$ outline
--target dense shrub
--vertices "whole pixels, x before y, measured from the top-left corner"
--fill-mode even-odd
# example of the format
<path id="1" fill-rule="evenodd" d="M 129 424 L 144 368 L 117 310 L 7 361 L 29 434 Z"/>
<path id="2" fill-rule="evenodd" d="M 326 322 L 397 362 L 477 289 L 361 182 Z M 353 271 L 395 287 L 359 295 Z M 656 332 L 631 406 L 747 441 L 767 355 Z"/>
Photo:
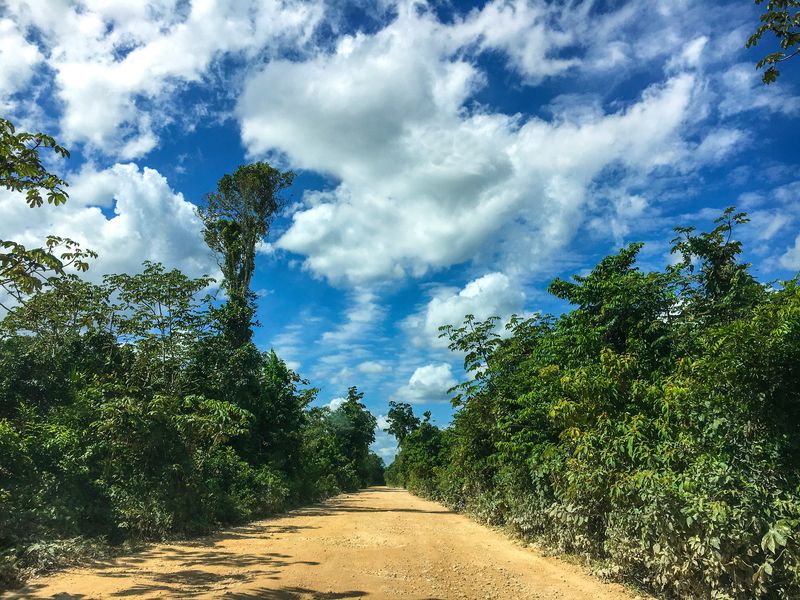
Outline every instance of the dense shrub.
<path id="1" fill-rule="evenodd" d="M 206 242 L 219 260 L 226 303 L 199 297 L 213 280 L 206 277 L 194 279 L 156 263 L 145 262 L 141 273 L 107 274 L 99 286 L 66 271 L 84 272 L 95 254 L 71 240 L 50 236 L 41 248 L 27 248 L 13 241 L 0 240 L 0 296 L 4 313 L 0 323 L 0 587 L 11 584 L 31 570 L 46 569 L 96 553 L 104 544 L 196 533 L 382 481 L 383 461 L 368 450 L 377 424 L 354 386 L 339 409 L 307 409 L 316 393 L 273 352 L 261 353 L 252 342 L 255 295 L 250 289 L 257 244 L 266 237 L 272 217 L 281 205 L 278 195 L 294 178 L 262 162 L 239 167 L 232 175 L 224 175 L 198 212 Z M 48 149 L 65 158 L 70 154 L 47 134 L 18 132 L 8 120 L 0 118 L 0 188 L 26 193 L 30 206 L 65 203 L 67 183 L 45 169 L 40 153 Z"/>
<path id="2" fill-rule="evenodd" d="M 191 280 L 176 271 L 166 272 L 160 265 L 147 263 L 139 276 L 109 277 L 101 287 L 70 277 L 61 278 L 9 313 L 0 324 L 0 583 L 8 585 L 31 570 L 50 568 L 97 553 L 102 545 L 207 532 L 219 526 L 281 511 L 285 508 L 382 481 L 383 462 L 368 450 L 374 438 L 375 419 L 361 402 L 362 394 L 351 387 L 349 400 L 338 409 L 307 408 L 316 393 L 273 352 L 261 353 L 250 343 L 232 351 L 215 319 L 220 310 L 196 299 L 203 280 Z"/>
<path id="3" fill-rule="evenodd" d="M 447 430 L 419 424 L 401 440 L 401 452 L 385 473 L 389 482 L 438 499 L 490 523 L 503 524 L 551 546 L 597 560 L 607 575 L 637 582 L 673 598 L 797 598 L 800 593 L 800 290 L 796 280 L 773 286 L 757 283 L 737 259 L 742 247 L 732 237 L 733 227 L 747 222 L 745 216 L 728 209 L 708 234 L 679 227 L 673 250 L 683 260 L 661 272 L 642 273 L 635 264 L 639 243 L 601 261 L 589 275 L 552 283 L 550 290 L 576 307 L 562 316 L 511 320 L 507 337 L 497 336 L 495 318 L 482 323 L 468 316 L 463 327 L 443 327 L 453 349 L 465 355 L 465 369 L 476 377 L 455 389 L 456 417 Z"/>

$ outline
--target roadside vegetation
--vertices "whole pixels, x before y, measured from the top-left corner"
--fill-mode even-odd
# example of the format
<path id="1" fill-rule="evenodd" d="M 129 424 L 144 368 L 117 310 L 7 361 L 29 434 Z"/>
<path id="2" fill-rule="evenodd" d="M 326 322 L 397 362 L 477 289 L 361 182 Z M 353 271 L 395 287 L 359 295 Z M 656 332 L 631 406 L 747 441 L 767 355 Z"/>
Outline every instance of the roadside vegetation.
<path id="1" fill-rule="evenodd" d="M 642 244 L 632 244 L 601 260 L 588 275 L 553 281 L 548 290 L 574 307 L 564 314 L 514 318 L 501 330 L 496 317 L 482 322 L 468 315 L 462 326 L 440 329 L 472 378 L 451 390 L 456 411 L 452 425 L 441 430 L 425 416 L 420 422 L 409 405 L 395 403 L 389 413 L 389 431 L 397 437 L 401 450 L 386 472 L 387 482 L 410 490 L 554 548 L 600 561 L 606 575 L 634 582 L 672 598 L 800 598 L 800 290 L 797 280 L 768 283 L 757 282 L 738 258 L 742 249 L 735 232 L 748 221 L 745 215 L 728 208 L 707 234 L 679 226 L 671 248 L 678 262 L 660 271 L 642 271 L 635 263 Z"/>
<path id="2" fill-rule="evenodd" d="M 336 410 L 310 406 L 318 391 L 272 351 L 261 352 L 252 341 L 257 299 L 251 288 L 256 253 L 295 176 L 258 161 L 224 176 L 198 207 L 204 240 L 217 259 L 222 279 L 194 278 L 158 263 L 144 262 L 140 272 L 85 276 L 97 254 L 70 239 L 50 236 L 34 249 L 14 240 L 0 240 L 0 589 L 17 584 L 31 574 L 152 540 L 199 534 L 385 480 L 551 548 L 593 560 L 606 576 L 631 582 L 669 598 L 749 599 L 800 598 L 800 279 L 758 282 L 743 261 L 737 234 L 748 216 L 728 208 L 706 233 L 679 226 L 672 244 L 674 264 L 652 272 L 636 266 L 641 244 L 630 244 L 600 261 L 588 274 L 550 283 L 550 292 L 573 308 L 561 314 L 478 320 L 467 314 L 462 325 L 441 328 L 451 350 L 463 359 L 469 379 L 452 389 L 453 423 L 442 429 L 404 403 L 390 403 L 388 430 L 398 441 L 399 453 L 388 469 L 370 449 L 377 423 L 355 386 Z M 48 134 L 18 132 L 10 121 L 0 118 L 0 188 L 14 192 L 33 209 L 68 202 L 68 183 L 46 167 L 70 153 Z M 754 0 L 764 11 L 746 45 L 769 52 L 756 64 L 766 85 L 778 82 L 781 68 L 800 53 L 800 0 Z"/>
<path id="3" fill-rule="evenodd" d="M 225 302 L 207 294 L 210 278 L 194 279 L 156 263 L 145 263 L 138 274 L 108 274 L 95 284 L 78 276 L 89 268 L 95 254 L 70 240 L 51 237 L 39 248 L 27 248 L 13 241 L 0 241 L 0 298 L 5 314 L 0 324 L 0 588 L 14 584 L 30 573 L 108 552 L 121 544 L 196 534 L 383 481 L 381 459 L 369 450 L 377 423 L 362 402 L 363 395 L 353 386 L 337 410 L 309 406 L 317 392 L 273 352 L 260 352 L 251 341 L 256 298 L 250 289 L 256 244 L 267 234 L 271 218 L 280 204 L 280 191 L 292 183 L 292 174 L 277 171 L 265 163 L 255 163 L 224 177 L 200 210 L 206 241 L 219 258 Z M 55 205 L 67 201 L 67 183 L 43 168 L 41 153 L 51 150 L 66 158 L 68 152 L 45 134 L 18 133 L 9 121 L 0 120 L 0 186 L 26 194 L 33 211 L 46 200 Z"/>

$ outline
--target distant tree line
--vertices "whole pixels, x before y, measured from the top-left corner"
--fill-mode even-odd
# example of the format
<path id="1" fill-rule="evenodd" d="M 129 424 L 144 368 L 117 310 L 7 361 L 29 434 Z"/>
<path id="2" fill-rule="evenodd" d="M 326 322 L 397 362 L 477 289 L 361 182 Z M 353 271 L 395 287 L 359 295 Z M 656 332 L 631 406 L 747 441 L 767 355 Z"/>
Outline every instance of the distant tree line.
<path id="1" fill-rule="evenodd" d="M 452 390 L 456 414 L 446 429 L 415 417 L 410 405 L 394 404 L 388 414 L 389 431 L 396 436 L 401 450 L 386 472 L 387 483 L 404 487 L 554 548 L 595 559 L 602 572 L 675 598 L 751 599 L 800 597 L 800 289 L 798 279 L 766 284 L 757 281 L 739 258 L 742 248 L 734 229 L 746 223 L 746 216 L 728 208 L 707 234 L 680 226 L 672 245 L 677 263 L 660 271 L 642 272 L 635 263 L 642 244 L 632 244 L 603 259 L 588 275 L 553 281 L 549 291 L 575 307 L 562 315 L 511 319 L 503 336 L 497 335 L 497 318 L 480 321 L 468 315 L 462 326 L 441 328 L 453 351 L 461 353 L 471 379 Z"/>
<path id="2" fill-rule="evenodd" d="M 39 568 L 53 567 L 129 540 L 156 540 L 172 535 L 195 534 L 383 481 L 383 461 L 369 450 L 377 423 L 354 386 L 338 409 L 309 407 L 317 392 L 272 351 L 262 353 L 251 341 L 256 299 L 250 288 L 256 245 L 267 233 L 282 190 L 291 184 L 293 174 L 280 172 L 265 163 L 255 163 L 224 177 L 199 211 L 208 245 L 217 255 L 224 278 L 225 303 L 205 293 L 212 281 L 206 277 L 194 279 L 157 263 L 145 262 L 140 273 L 106 275 L 100 284 L 80 278 L 94 254 L 70 240 L 51 238 L 40 248 L 27 248 L 13 241 L 0 241 L 0 294 L 6 313 L 0 324 L 0 589 Z M 48 148 L 69 156 L 49 135 L 18 133 L 10 122 L 0 119 L 0 186 L 25 193 L 32 207 L 66 202 L 66 183 L 43 168 L 40 153 Z"/>

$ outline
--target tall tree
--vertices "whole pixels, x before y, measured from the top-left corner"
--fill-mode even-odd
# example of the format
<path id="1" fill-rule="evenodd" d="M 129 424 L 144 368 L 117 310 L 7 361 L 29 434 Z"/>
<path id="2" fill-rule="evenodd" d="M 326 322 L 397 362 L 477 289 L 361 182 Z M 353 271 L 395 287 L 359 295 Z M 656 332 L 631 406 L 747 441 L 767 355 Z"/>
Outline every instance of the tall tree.
<path id="1" fill-rule="evenodd" d="M 280 192 L 290 186 L 295 176 L 291 171 L 281 172 L 265 162 L 259 162 L 241 166 L 232 174 L 226 174 L 219 180 L 216 191 L 208 194 L 202 207 L 197 210 L 203 224 L 204 240 L 216 254 L 224 279 L 223 285 L 229 298 L 225 329 L 231 343 L 237 347 L 250 341 L 252 333 L 250 326 L 253 314 L 253 295 L 250 286 L 255 266 L 256 247 L 267 236 L 271 222 L 280 206 Z"/>
<path id="2" fill-rule="evenodd" d="M 362 485 L 368 485 L 370 481 L 370 476 L 367 465 L 370 444 L 375 441 L 376 418 L 370 413 L 362 402 L 364 396 L 363 392 L 359 392 L 356 387 L 352 385 L 348 390 L 346 399 L 337 410 L 333 412 L 333 417 L 338 422 L 337 433 L 340 447 L 344 455 L 353 462 L 356 471 Z"/>
<path id="3" fill-rule="evenodd" d="M 388 406 L 390 406 L 387 417 L 389 425 L 385 430 L 396 438 L 400 445 L 406 437 L 420 426 L 420 419 L 414 415 L 411 405 L 406 403 L 390 401 Z"/>

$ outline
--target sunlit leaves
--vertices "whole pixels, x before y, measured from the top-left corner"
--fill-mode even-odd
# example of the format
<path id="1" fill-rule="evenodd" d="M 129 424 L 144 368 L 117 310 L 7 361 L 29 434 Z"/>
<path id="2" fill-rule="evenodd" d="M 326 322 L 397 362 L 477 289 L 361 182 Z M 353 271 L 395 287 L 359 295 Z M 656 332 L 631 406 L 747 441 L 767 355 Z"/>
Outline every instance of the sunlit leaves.
<path id="1" fill-rule="evenodd" d="M 470 379 L 457 387 L 458 410 L 451 427 L 439 432 L 440 447 L 425 447 L 416 432 L 405 439 L 396 463 L 388 469 L 394 480 L 494 524 L 506 524 L 551 546 L 603 560 L 607 576 L 630 578 L 651 589 L 677 598 L 790 598 L 800 594 L 800 377 L 800 297 L 796 280 L 768 287 L 756 281 L 739 258 L 742 248 L 733 234 L 748 218 L 732 209 L 726 210 L 707 233 L 681 226 L 672 248 L 682 261 L 657 272 L 642 272 L 635 263 L 641 244 L 632 244 L 603 260 L 587 274 L 553 282 L 551 291 L 575 307 L 557 318 L 515 319 L 507 339 L 496 336 L 494 319 L 478 323 L 468 315 L 461 327 L 442 328 L 453 350 L 463 354 Z"/>
<path id="2" fill-rule="evenodd" d="M 756 68 L 761 69 L 767 67 L 762 74 L 762 81 L 766 84 L 774 83 L 780 74 L 779 64 L 792 58 L 800 53 L 800 49 L 795 48 L 800 42 L 800 0 L 767 0 L 766 5 L 766 10 L 760 17 L 760 25 L 748 39 L 746 45 L 747 49 L 757 45 L 765 34 L 772 33 L 777 40 L 781 50 L 767 55 L 758 61 Z M 755 4 L 762 5 L 766 0 L 755 0 Z"/>
<path id="3" fill-rule="evenodd" d="M 40 151 L 44 149 L 51 149 L 57 156 L 68 157 L 69 153 L 50 136 L 42 133 L 17 133 L 14 126 L 10 121 L 0 118 L 0 187 L 16 192 L 24 192 L 28 203 L 32 207 L 42 207 L 44 193 L 49 204 L 62 205 L 67 199 L 66 182 L 51 173 L 42 165 Z M 10 295 L 16 303 L 22 303 L 27 297 L 43 288 L 52 278 L 64 275 L 69 267 L 78 272 L 85 272 L 89 266 L 88 260 L 97 256 L 92 250 L 83 249 L 73 240 L 49 235 L 43 247 L 30 249 L 14 241 L 0 240 L 0 279 L 0 288 Z"/>
<path id="4" fill-rule="evenodd" d="M 41 161 L 40 151 L 44 149 L 52 150 L 56 155 L 66 158 L 70 153 L 50 136 L 43 133 L 16 132 L 14 125 L 8 120 L 0 118 L 0 186 L 10 190 L 25 193 L 28 204 L 32 207 L 43 206 L 43 193 L 48 203 L 58 205 L 66 202 L 68 195 L 65 190 L 67 183 L 46 170 Z"/>
<path id="5" fill-rule="evenodd" d="M 0 240 L 0 248 L 7 250 L 0 253 L 0 288 L 5 289 L 18 303 L 22 303 L 30 295 L 40 291 L 57 278 L 66 274 L 68 268 L 78 272 L 86 272 L 89 267 L 89 260 L 97 257 L 96 253 L 88 249 L 82 249 L 78 243 L 68 238 L 48 236 L 44 247 L 28 248 L 16 242 Z"/>

